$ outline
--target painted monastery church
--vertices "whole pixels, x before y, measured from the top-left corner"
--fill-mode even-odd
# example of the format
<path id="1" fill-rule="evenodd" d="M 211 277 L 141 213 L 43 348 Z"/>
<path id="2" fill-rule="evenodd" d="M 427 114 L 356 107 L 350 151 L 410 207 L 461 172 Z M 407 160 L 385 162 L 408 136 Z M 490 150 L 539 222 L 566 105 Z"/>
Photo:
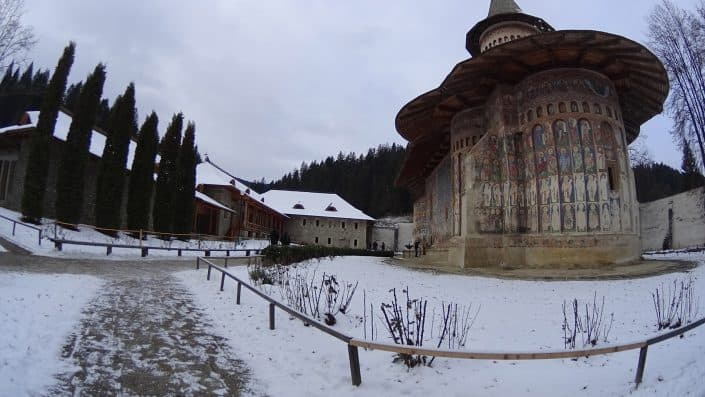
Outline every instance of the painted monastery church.
<path id="1" fill-rule="evenodd" d="M 426 261 L 468 267 L 491 266 L 530 267 L 627 263 L 640 257 L 639 210 L 627 147 L 639 134 L 641 125 L 661 111 L 669 90 L 667 74 L 659 59 L 643 46 L 627 38 L 598 31 L 556 30 L 544 20 L 524 13 L 513 0 L 492 0 L 488 17 L 474 26 L 467 35 L 466 48 L 473 57 L 456 65 L 439 87 L 420 96 L 401 108 L 396 120 L 396 129 L 409 143 L 407 156 L 396 184 L 408 187 L 414 197 L 415 236 L 429 248 Z"/>

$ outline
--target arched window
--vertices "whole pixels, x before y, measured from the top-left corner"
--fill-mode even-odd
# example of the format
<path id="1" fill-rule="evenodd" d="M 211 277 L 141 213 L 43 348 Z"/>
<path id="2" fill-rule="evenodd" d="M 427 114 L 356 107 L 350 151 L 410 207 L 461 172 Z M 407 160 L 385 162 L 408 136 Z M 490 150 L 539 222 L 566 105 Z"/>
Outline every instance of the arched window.
<path id="1" fill-rule="evenodd" d="M 571 102 L 571 112 L 578 112 L 579 110 L 577 102 Z"/>
<path id="2" fill-rule="evenodd" d="M 561 113 L 565 113 L 567 111 L 566 108 L 566 104 L 564 102 L 560 102 L 559 105 L 559 112 Z"/>
<path id="3" fill-rule="evenodd" d="M 594 110 L 596 114 L 602 114 L 602 109 L 600 105 L 596 103 L 595 105 L 594 103 Z"/>
<path id="4" fill-rule="evenodd" d="M 552 104 L 548 104 L 547 107 L 547 111 L 548 115 L 553 115 L 555 112 L 555 106 Z"/>
<path id="5" fill-rule="evenodd" d="M 330 204 L 326 207 L 325 211 L 332 212 L 337 212 L 337 208 L 333 206 L 332 202 L 331 204 Z"/>
<path id="6" fill-rule="evenodd" d="M 586 113 L 590 113 L 590 107 L 588 103 L 587 102 L 583 102 L 582 107 L 583 105 L 583 112 Z"/>
<path id="7" fill-rule="evenodd" d="M 543 109 L 540 105 L 536 110 L 537 118 L 539 118 L 543 116 Z"/>

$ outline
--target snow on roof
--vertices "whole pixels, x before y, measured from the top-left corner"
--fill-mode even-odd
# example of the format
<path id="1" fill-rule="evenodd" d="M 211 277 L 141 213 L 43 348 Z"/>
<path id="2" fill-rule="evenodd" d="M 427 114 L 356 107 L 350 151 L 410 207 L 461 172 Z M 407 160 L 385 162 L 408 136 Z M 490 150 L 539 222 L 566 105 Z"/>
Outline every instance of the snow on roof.
<path id="1" fill-rule="evenodd" d="M 66 141 L 72 120 L 72 117 L 62 111 L 59 111 L 54 132 L 54 136 L 62 141 Z M 106 136 L 102 133 L 96 130 L 93 130 L 89 151 L 93 154 L 100 158 L 102 155 L 106 140 Z M 30 124 L 4 128 L 0 133 L 9 131 L 2 131 L 4 130 L 14 130 L 23 129 L 29 127 L 36 127 L 40 111 L 28 111 L 27 113 L 30 119 Z M 136 147 L 136 143 L 130 139 L 126 168 L 130 171 L 133 161 Z"/>
<path id="2" fill-rule="evenodd" d="M 216 200 L 205 194 L 201 192 L 197 191 L 195 191 L 195 197 L 200 200 L 206 203 L 221 209 L 229 212 L 234 213 L 234 211 Z"/>
<path id="3" fill-rule="evenodd" d="M 348 219 L 371 220 L 375 220 L 356 208 L 336 194 L 305 192 L 275 190 L 271 190 L 263 194 L 266 200 L 280 212 L 291 215 L 298 215 L 318 217 L 341 218 Z"/>
<path id="4" fill-rule="evenodd" d="M 232 175 L 212 163 L 206 157 L 206 160 L 197 165 L 196 174 L 196 185 L 206 185 L 227 186 L 231 186 L 238 190 L 241 194 L 249 196 L 263 205 L 280 214 L 285 216 L 284 212 L 279 211 L 277 207 L 270 205 L 267 199 L 246 185 L 240 182 Z"/>

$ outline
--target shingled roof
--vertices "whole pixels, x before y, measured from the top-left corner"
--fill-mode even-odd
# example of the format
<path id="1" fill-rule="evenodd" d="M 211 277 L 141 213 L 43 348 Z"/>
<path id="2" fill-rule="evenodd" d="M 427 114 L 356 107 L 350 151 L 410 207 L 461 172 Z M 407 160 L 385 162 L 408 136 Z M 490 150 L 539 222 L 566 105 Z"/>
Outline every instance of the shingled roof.
<path id="1" fill-rule="evenodd" d="M 492 0 L 491 3 L 489 12 L 488 17 L 491 17 L 495 15 L 503 14 L 518 13 L 522 13 L 522 10 L 514 0 Z"/>

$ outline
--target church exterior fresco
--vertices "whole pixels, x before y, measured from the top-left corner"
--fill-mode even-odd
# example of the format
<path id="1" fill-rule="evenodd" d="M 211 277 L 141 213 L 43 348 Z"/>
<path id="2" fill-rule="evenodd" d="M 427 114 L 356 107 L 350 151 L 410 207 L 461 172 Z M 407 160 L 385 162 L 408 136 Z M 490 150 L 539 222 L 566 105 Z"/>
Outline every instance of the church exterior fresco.
<path id="1" fill-rule="evenodd" d="M 397 130 L 413 143 L 399 180 L 414 186 L 416 198 L 414 209 L 415 236 L 427 246 L 434 260 L 447 255 L 447 262 L 463 267 L 496 266 L 532 267 L 553 266 L 612 265 L 637 260 L 640 254 L 640 223 L 633 176 L 628 157 L 627 142 L 637 137 L 641 123 L 659 112 L 668 92 L 668 78 L 659 60 L 641 45 L 620 37 L 593 31 L 555 31 L 547 22 L 519 11 L 495 13 L 468 31 L 466 47 L 475 58 L 459 63 L 439 88 L 410 101 L 397 115 Z M 440 136 L 447 138 L 433 151 L 416 150 L 430 143 Z M 492 0 L 491 9 L 498 9 L 498 1 Z M 538 36 L 527 41 L 526 36 Z"/>

